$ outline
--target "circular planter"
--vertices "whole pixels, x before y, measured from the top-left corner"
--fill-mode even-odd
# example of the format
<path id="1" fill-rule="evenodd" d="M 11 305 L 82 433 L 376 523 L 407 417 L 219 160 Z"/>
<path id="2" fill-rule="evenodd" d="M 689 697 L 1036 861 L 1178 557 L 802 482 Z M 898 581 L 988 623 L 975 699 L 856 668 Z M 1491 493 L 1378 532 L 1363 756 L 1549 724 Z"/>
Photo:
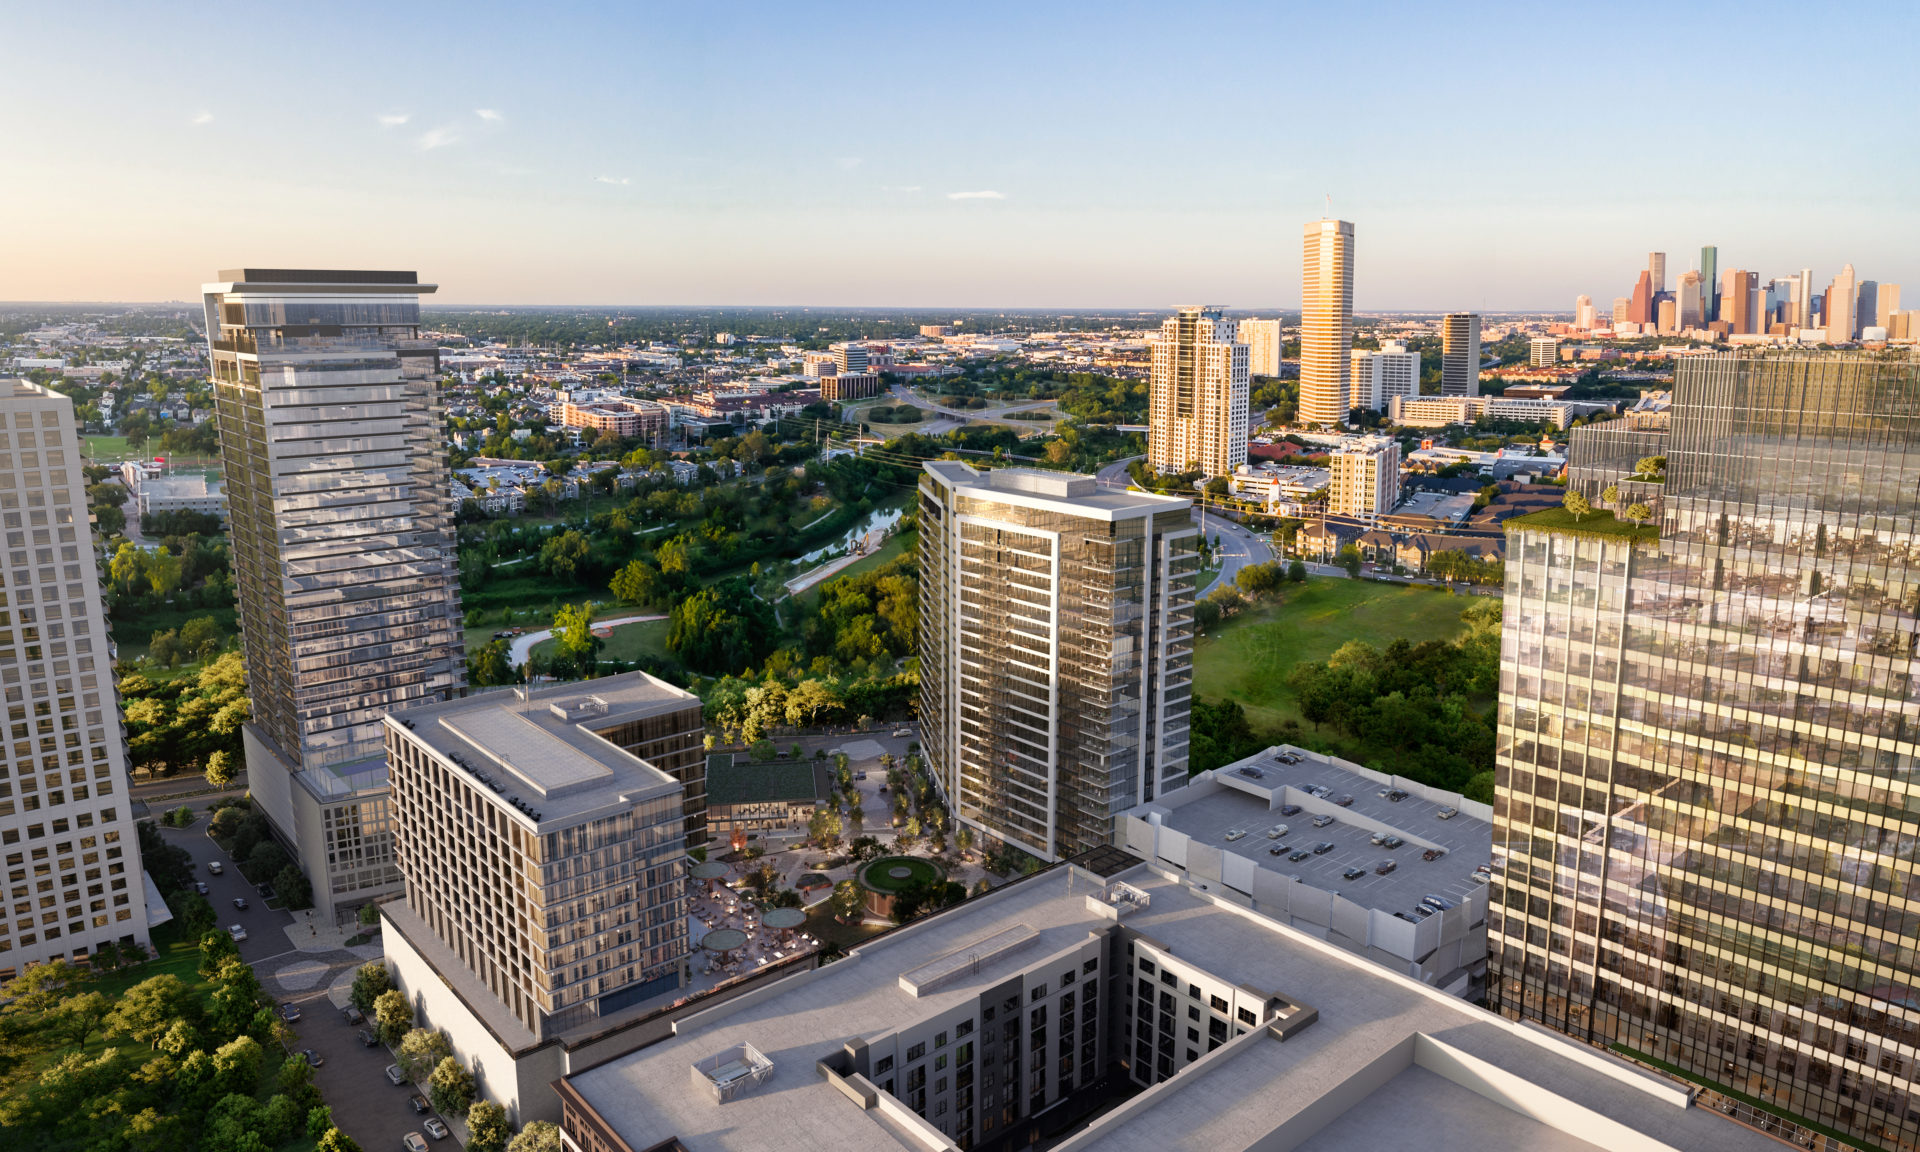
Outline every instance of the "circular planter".
<path id="1" fill-rule="evenodd" d="M 894 895 L 908 884 L 916 882 L 931 883 L 945 880 L 946 873 L 938 863 L 924 858 L 895 855 L 879 858 L 868 863 L 856 875 L 863 892 L 866 914 L 886 920 L 891 918 Z"/>

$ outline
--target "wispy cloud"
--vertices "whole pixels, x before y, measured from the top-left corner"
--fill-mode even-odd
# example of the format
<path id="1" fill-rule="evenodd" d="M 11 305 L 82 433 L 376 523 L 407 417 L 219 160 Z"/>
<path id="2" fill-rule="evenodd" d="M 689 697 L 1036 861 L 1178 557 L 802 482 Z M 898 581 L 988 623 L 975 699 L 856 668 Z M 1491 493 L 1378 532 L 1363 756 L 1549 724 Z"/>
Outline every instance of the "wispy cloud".
<path id="1" fill-rule="evenodd" d="M 192 117 L 190 123 L 194 126 L 202 126 L 213 122 L 214 118 L 213 114 L 209 111 L 201 111 Z"/>
<path id="2" fill-rule="evenodd" d="M 627 177 L 618 177 L 603 175 L 594 177 L 595 181 L 605 184 L 620 186 L 630 185 L 630 179 Z"/>
<path id="3" fill-rule="evenodd" d="M 849 171 L 859 167 L 863 162 L 863 158 L 859 157 L 841 157 L 835 161 L 837 166 L 842 170 Z"/>
<path id="4" fill-rule="evenodd" d="M 899 186 L 883 185 L 880 190 L 884 192 L 901 193 L 917 193 L 923 190 L 922 186 L 917 185 L 905 186 Z"/>
<path id="5" fill-rule="evenodd" d="M 475 109 L 475 114 L 484 121 L 493 122 L 498 122 L 503 120 L 503 115 L 497 110 L 485 108 Z"/>
<path id="6" fill-rule="evenodd" d="M 411 118 L 410 113 L 390 113 L 378 115 L 377 122 L 383 127 L 396 127 L 406 125 Z"/>
<path id="7" fill-rule="evenodd" d="M 978 191 L 971 191 L 951 192 L 946 194 L 949 200 L 1003 200 L 1007 198 L 1003 192 L 989 190 L 982 190 Z"/>
<path id="8" fill-rule="evenodd" d="M 436 127 L 422 134 L 418 139 L 417 143 L 423 150 L 432 150 L 448 146 L 458 142 L 460 137 L 456 131 L 450 127 Z"/>

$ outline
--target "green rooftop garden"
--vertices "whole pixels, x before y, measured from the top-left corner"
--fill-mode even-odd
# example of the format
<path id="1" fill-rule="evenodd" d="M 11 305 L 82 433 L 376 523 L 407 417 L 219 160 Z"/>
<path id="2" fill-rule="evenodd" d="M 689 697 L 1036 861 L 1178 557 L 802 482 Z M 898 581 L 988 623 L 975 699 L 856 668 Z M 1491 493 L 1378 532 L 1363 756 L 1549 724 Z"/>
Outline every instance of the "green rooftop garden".
<path id="1" fill-rule="evenodd" d="M 1563 507 L 1556 507 L 1525 515 L 1510 518 L 1501 525 L 1509 531 L 1517 528 L 1611 539 L 1624 539 L 1634 542 L 1655 542 L 1659 536 L 1658 527 L 1652 524 L 1639 525 L 1617 518 L 1610 511 L 1598 510 L 1591 511 L 1576 519 L 1572 512 Z"/>
<path id="2" fill-rule="evenodd" d="M 886 856 L 872 861 L 859 874 L 860 882 L 871 890 L 884 893 L 895 893 L 912 883 L 929 884 L 944 880 L 944 872 L 935 864 L 923 858 L 902 856 Z"/>

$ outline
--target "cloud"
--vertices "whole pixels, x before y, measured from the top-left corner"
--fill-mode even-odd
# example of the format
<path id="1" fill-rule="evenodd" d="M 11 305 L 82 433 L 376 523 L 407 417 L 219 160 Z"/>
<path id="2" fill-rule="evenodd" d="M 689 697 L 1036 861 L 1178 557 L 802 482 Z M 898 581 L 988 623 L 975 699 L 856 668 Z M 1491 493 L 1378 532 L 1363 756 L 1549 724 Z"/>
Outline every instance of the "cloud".
<path id="1" fill-rule="evenodd" d="M 194 126 L 201 126 L 213 122 L 214 118 L 213 114 L 209 111 L 201 111 L 191 118 L 190 123 Z"/>
<path id="2" fill-rule="evenodd" d="M 946 197 L 951 200 L 1006 200 L 1005 194 L 998 191 L 988 190 L 951 192 Z"/>
<path id="3" fill-rule="evenodd" d="M 612 185 L 623 186 L 630 184 L 630 179 L 626 177 L 616 177 L 604 175 L 594 177 L 596 182 Z"/>
<path id="4" fill-rule="evenodd" d="M 883 185 L 880 190 L 884 192 L 905 193 L 917 193 L 923 190 L 921 186 L 917 185 L 907 186 L 893 186 Z"/>
<path id="5" fill-rule="evenodd" d="M 498 122 L 504 119 L 502 115 L 499 111 L 492 109 L 482 108 L 475 110 L 475 114 L 484 121 L 493 122 Z"/>
<path id="6" fill-rule="evenodd" d="M 454 144 L 460 139 L 459 135 L 450 127 L 436 127 L 422 134 L 418 139 L 417 143 L 423 150 L 433 150 Z"/>
<path id="7" fill-rule="evenodd" d="M 411 118 L 410 113 L 390 113 L 378 115 L 377 122 L 383 127 L 397 127 L 407 124 Z"/>

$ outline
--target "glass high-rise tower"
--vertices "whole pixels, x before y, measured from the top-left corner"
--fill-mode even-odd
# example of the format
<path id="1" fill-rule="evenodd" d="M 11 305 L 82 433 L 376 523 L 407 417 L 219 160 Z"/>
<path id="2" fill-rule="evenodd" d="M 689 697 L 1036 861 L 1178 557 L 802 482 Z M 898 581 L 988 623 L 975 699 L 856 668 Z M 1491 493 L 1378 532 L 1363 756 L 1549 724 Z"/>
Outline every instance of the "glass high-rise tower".
<path id="1" fill-rule="evenodd" d="M 1603 516 L 1556 524 L 1559 514 L 1510 520 L 1497 786 L 1489 1004 L 1507 1015 L 1541 1021 L 1710 1087 L 1715 1105 L 1814 1147 L 1914 1148 L 1920 1141 L 1920 956 L 1914 951 L 1920 928 L 1920 547 L 1920 364 L 1904 356 L 1727 354 L 1682 360 L 1666 427 L 1644 416 L 1575 430 L 1568 483 L 1595 500 L 1608 488 L 1653 510 L 1658 538 L 1632 540 Z M 1666 456 L 1664 480 L 1628 479 L 1646 456 Z"/>
<path id="2" fill-rule="evenodd" d="M 254 716 L 245 734 L 250 788 L 281 835 L 294 847 L 322 910 L 396 889 L 381 719 L 389 709 L 457 697 L 465 687 L 460 601 L 436 345 L 420 335 L 419 296 L 435 289 L 411 272 L 239 268 L 203 290 L 228 498 L 234 566 Z"/>
<path id="3" fill-rule="evenodd" d="M 962 462 L 928 461 L 919 487 L 921 716 L 928 764 L 959 822 L 1050 862 L 1110 843 L 1118 816 L 1187 780 L 1197 536 L 1188 499 L 1099 489 L 1091 476 L 1015 468 L 982 473 Z"/>

